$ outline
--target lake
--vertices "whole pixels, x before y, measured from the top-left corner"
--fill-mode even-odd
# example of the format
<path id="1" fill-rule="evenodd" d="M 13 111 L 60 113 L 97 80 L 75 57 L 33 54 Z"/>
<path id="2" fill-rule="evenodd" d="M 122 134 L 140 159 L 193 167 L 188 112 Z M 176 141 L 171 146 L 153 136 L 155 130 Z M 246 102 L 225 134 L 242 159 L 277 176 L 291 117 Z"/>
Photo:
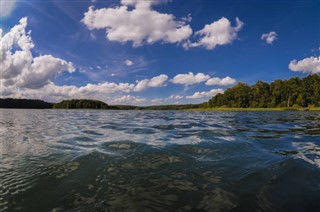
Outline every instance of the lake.
<path id="1" fill-rule="evenodd" d="M 83 110 L 26 110 L 0 109 L 1 121 L 0 211 L 159 211 L 320 211 L 320 112 L 263 112 L 173 111 L 117 111 Z"/>

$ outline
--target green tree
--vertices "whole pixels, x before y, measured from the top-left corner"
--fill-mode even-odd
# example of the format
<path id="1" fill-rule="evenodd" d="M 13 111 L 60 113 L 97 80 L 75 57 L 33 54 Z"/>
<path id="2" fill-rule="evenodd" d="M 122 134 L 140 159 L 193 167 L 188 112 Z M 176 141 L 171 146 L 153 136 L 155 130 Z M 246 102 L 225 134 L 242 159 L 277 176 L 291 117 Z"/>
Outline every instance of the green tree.
<path id="1" fill-rule="evenodd" d="M 226 90 L 223 94 L 219 94 L 208 101 L 209 107 L 238 107 L 242 108 L 251 107 L 263 108 L 270 107 L 307 107 L 311 105 L 320 106 L 320 75 L 314 74 L 301 79 L 302 78 L 295 77 L 288 80 L 276 80 L 270 84 L 259 80 L 256 84 L 249 86 L 244 83 L 239 83 L 235 86 Z"/>

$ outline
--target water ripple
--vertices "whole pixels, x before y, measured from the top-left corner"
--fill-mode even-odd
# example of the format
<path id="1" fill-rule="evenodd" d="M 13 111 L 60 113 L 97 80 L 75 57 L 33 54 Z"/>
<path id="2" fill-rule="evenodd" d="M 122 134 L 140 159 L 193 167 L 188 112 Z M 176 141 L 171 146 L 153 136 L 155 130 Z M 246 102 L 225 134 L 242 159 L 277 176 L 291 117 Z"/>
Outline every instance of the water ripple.
<path id="1" fill-rule="evenodd" d="M 306 211 L 319 211 L 320 181 L 320 112 L 228 112 L 152 111 L 115 111 L 83 110 L 1 110 L 0 127 L 1 142 L 0 191 L 0 211 L 101 211 L 107 209 L 111 211 L 233 211 L 297 211 L 297 208 Z"/>

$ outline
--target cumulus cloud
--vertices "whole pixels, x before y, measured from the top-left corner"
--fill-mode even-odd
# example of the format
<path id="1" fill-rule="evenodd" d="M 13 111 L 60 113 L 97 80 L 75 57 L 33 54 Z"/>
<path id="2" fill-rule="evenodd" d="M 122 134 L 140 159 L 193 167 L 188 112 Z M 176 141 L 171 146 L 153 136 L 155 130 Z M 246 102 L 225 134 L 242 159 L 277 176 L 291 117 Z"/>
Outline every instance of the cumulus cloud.
<path id="1" fill-rule="evenodd" d="M 119 91 L 122 92 L 128 93 L 132 91 L 134 87 L 134 84 L 124 83 L 119 83 L 107 82 L 103 82 L 105 83 L 93 84 L 88 84 L 85 86 L 77 88 L 81 94 L 82 93 L 88 94 L 91 93 L 114 93 Z"/>
<path id="2" fill-rule="evenodd" d="M 179 102 L 179 100 L 181 100 L 185 98 L 184 96 L 178 95 L 171 95 L 171 96 L 164 98 L 157 98 L 151 99 L 151 103 L 154 104 L 175 104 Z"/>
<path id="3" fill-rule="evenodd" d="M 172 96 L 168 97 L 168 99 L 173 99 L 177 100 L 185 98 L 183 97 L 185 96 L 177 95 L 170 95 Z"/>
<path id="4" fill-rule="evenodd" d="M 237 26 L 233 27 L 228 19 L 224 17 L 210 24 L 204 25 L 206 26 L 202 29 L 196 32 L 195 35 L 197 35 L 201 38 L 198 41 L 193 43 L 189 41 L 183 44 L 184 48 L 198 47 L 202 47 L 207 49 L 209 50 L 213 49 L 218 45 L 222 45 L 231 44 L 238 37 L 237 33 L 241 30 L 244 25 L 244 23 L 238 18 L 236 18 L 236 25 Z"/>
<path id="5" fill-rule="evenodd" d="M 121 97 L 120 97 L 110 100 L 109 104 L 121 105 L 125 104 L 126 105 L 144 105 L 147 101 L 147 99 L 142 97 L 138 97 L 130 95 L 126 95 Z"/>
<path id="6" fill-rule="evenodd" d="M 167 75 L 163 74 L 160 75 L 155 77 L 154 77 L 150 80 L 149 85 L 151 87 L 160 87 L 164 86 L 166 81 L 167 81 L 168 77 Z"/>
<path id="7" fill-rule="evenodd" d="M 19 98 L 38 98 L 50 101 L 58 101 L 64 98 L 96 98 L 102 100 L 106 98 L 106 95 L 118 92 L 124 93 L 128 93 L 133 91 L 135 84 L 123 83 L 113 83 L 107 82 L 96 84 L 88 84 L 84 86 L 56 86 L 51 80 L 60 73 L 64 71 L 71 73 L 75 71 L 73 64 L 59 58 L 56 58 L 51 55 L 41 55 L 37 57 L 33 56 L 31 51 L 35 45 L 32 41 L 30 32 L 26 32 L 27 22 L 27 18 L 22 18 L 18 25 L 14 26 L 9 32 L 5 33 L 0 28 L 0 42 L 1 72 L 0 76 L 1 96 L 9 96 Z M 151 86 L 155 86 L 160 85 L 156 83 L 158 78 L 151 80 Z"/>
<path id="8" fill-rule="evenodd" d="M 218 88 L 220 89 L 213 89 L 207 92 L 203 91 L 204 92 L 196 92 L 191 96 L 186 96 L 187 99 L 195 99 L 208 97 L 212 97 L 220 93 L 223 93 L 224 91 L 225 90 Z"/>
<path id="9" fill-rule="evenodd" d="M 167 81 L 168 77 L 167 75 L 163 74 L 160 75 L 155 77 L 154 77 L 151 79 L 146 79 L 139 81 L 137 81 L 137 83 L 134 89 L 134 91 L 139 92 L 144 90 L 150 87 L 161 87 L 165 86 L 165 82 Z"/>
<path id="10" fill-rule="evenodd" d="M 96 9 L 92 6 L 90 6 L 81 21 L 86 25 L 89 30 L 102 29 L 106 30 L 106 36 L 108 40 L 113 41 L 122 42 L 120 43 L 132 42 L 133 47 L 137 47 L 146 44 L 152 44 L 156 42 L 169 43 L 176 43 L 181 44 L 186 49 L 197 47 L 202 47 L 210 50 L 215 48 L 218 45 L 222 45 L 231 44 L 238 37 L 237 33 L 241 30 L 244 24 L 239 18 L 236 18 L 236 26 L 231 26 L 231 22 L 227 18 L 223 17 L 217 21 L 211 23 L 204 26 L 205 27 L 194 34 L 198 37 L 198 41 L 194 42 L 190 41 L 190 37 L 194 32 L 188 23 L 193 19 L 189 13 L 187 17 L 182 17 L 179 21 L 173 14 L 161 13 L 153 9 L 152 6 L 168 2 L 169 0 L 120 0 L 120 6 L 114 7 Z"/>
<path id="11" fill-rule="evenodd" d="M 289 69 L 292 71 L 297 72 L 310 73 L 314 74 L 316 73 L 320 73 L 320 57 L 315 57 L 311 56 L 311 57 L 303 59 L 298 61 L 296 60 L 292 60 L 289 65 Z"/>
<path id="12" fill-rule="evenodd" d="M 0 0 L 0 17 L 5 17 L 9 16 L 14 9 L 16 4 L 16 0 Z"/>
<path id="13" fill-rule="evenodd" d="M 136 0 L 121 0 L 121 6 L 110 8 L 95 9 L 92 5 L 84 15 L 82 21 L 90 30 L 99 29 L 105 29 L 107 39 L 111 41 L 126 42 L 132 42 L 134 47 L 140 46 L 145 43 L 152 44 L 159 41 L 166 43 L 179 43 L 189 38 L 192 33 L 192 30 L 188 24 L 188 20 L 186 19 L 177 20 L 172 14 L 160 13 L 152 9 L 152 6 L 167 1 L 153 0 L 146 0 L 142 1 Z M 134 7 L 131 10 L 130 7 Z"/>
<path id="14" fill-rule="evenodd" d="M 126 66 L 130 66 L 134 65 L 134 62 L 130 60 L 126 59 L 128 60 L 124 60 L 126 61 L 124 62 Z"/>
<path id="15" fill-rule="evenodd" d="M 43 87 L 50 82 L 50 80 L 58 74 L 64 71 L 71 73 L 75 71 L 73 64 L 59 58 L 56 58 L 51 55 L 43 55 L 36 57 L 33 56 L 31 50 L 35 46 L 30 35 L 31 32 L 26 32 L 27 22 L 27 18 L 22 18 L 18 25 L 14 26 L 8 33 L 3 33 L 2 28 L 0 31 L 0 46 L 1 68 L 1 76 L 0 74 L 1 83 L 5 86 L 15 86 L 23 88 L 32 88 L 34 89 Z"/>
<path id="16" fill-rule="evenodd" d="M 231 85 L 237 82 L 236 81 L 236 80 L 228 76 L 224 78 L 215 77 L 208 79 L 206 83 L 204 84 L 209 85 L 219 85 L 224 86 Z"/>
<path id="17" fill-rule="evenodd" d="M 261 36 L 261 40 L 265 40 L 267 44 L 273 44 L 274 41 L 277 40 L 278 35 L 277 34 L 277 33 L 273 31 L 271 32 L 262 34 Z"/>
<path id="18" fill-rule="evenodd" d="M 177 95 L 170 95 L 169 97 L 163 98 L 155 98 L 150 100 L 150 103 L 153 105 L 161 105 L 176 104 L 180 104 L 183 102 L 179 102 L 184 99 L 185 99 L 185 96 Z M 187 102 L 185 103 L 189 103 L 191 102 Z"/>
<path id="19" fill-rule="evenodd" d="M 10 95 L 11 97 L 18 98 L 37 98 L 55 102 L 59 101 L 63 99 L 78 98 L 87 98 L 89 97 L 93 99 L 98 99 L 103 101 L 107 99 L 109 94 L 112 94 L 118 92 L 124 93 L 128 93 L 132 91 L 134 87 L 134 84 L 124 83 L 118 83 L 120 84 L 107 82 L 96 84 L 88 84 L 84 86 L 76 87 L 78 86 L 71 86 L 67 85 L 61 86 L 56 85 L 51 82 L 41 88 L 37 89 L 18 88 L 13 86 L 5 86 L 6 95 Z M 6 96 L 2 91 L 1 96 Z"/>
<path id="20" fill-rule="evenodd" d="M 195 75 L 191 72 L 187 73 L 189 74 L 179 74 L 174 77 L 171 81 L 171 82 L 175 84 L 179 84 L 190 85 L 200 83 L 209 79 L 211 77 L 208 75 L 206 75 L 202 73 L 199 73 Z"/>

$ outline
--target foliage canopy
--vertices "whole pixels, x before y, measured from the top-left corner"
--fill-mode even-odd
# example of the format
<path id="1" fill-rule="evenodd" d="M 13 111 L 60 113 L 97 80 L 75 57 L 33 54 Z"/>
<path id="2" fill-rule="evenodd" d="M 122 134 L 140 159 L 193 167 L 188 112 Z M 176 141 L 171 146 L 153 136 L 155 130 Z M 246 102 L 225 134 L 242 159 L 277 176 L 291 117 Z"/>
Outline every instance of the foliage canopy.
<path id="1" fill-rule="evenodd" d="M 301 79 L 297 77 L 291 78 L 288 80 L 276 80 L 269 84 L 260 80 L 255 84 L 251 86 L 240 82 L 235 86 L 226 90 L 223 94 L 219 94 L 213 97 L 209 100 L 208 105 L 210 107 L 248 108 L 264 108 L 287 107 L 306 107 L 311 106 L 320 107 L 320 75 L 314 74 Z"/>
<path id="2" fill-rule="evenodd" d="M 55 109 L 109 109 L 109 106 L 105 103 L 101 101 L 97 100 L 79 99 L 74 99 L 70 100 L 64 100 L 59 103 L 54 104 L 53 107 Z"/>

